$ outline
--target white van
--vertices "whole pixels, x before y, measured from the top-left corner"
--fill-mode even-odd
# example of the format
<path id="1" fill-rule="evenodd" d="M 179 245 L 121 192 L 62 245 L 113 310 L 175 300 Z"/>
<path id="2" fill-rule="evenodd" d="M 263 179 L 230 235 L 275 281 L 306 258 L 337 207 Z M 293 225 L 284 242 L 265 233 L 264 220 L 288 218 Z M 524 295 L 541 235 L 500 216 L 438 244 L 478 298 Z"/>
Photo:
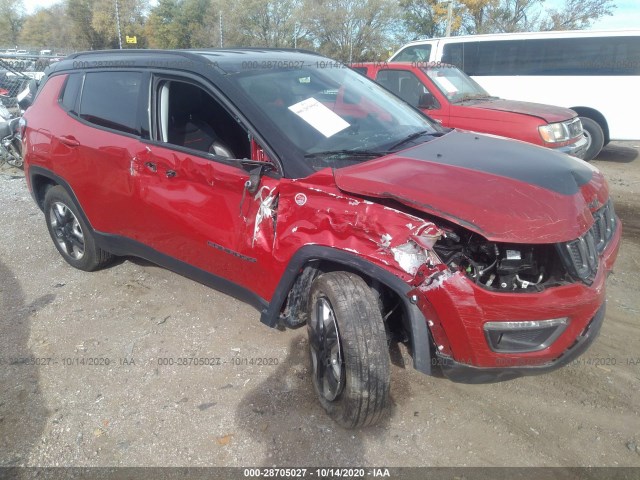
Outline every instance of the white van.
<path id="1" fill-rule="evenodd" d="M 640 107 L 640 97 L 636 94 L 640 78 L 640 30 L 616 30 L 612 31 L 566 31 L 500 34 L 436 38 L 411 42 L 403 47 L 391 57 L 390 61 L 419 62 L 442 62 L 456 65 L 489 91 L 501 97 L 568 107 L 577 112 L 581 118 L 585 132 L 593 148 L 598 150 L 612 139 L 625 140 L 640 139 L 640 125 L 636 120 Z"/>

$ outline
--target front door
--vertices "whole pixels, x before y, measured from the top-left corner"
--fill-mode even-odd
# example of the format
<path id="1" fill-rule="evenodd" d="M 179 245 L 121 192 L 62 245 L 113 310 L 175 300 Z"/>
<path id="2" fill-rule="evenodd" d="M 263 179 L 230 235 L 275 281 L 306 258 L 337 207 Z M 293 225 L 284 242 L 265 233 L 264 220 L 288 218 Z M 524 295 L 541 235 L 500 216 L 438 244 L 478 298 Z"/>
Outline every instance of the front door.
<path id="1" fill-rule="evenodd" d="M 259 188 L 253 192 L 247 186 L 251 169 L 236 159 L 251 159 L 252 152 L 257 150 L 249 134 L 205 86 L 186 79 L 156 77 L 153 82 L 152 107 L 152 141 L 145 145 L 136 157 L 135 177 L 137 182 L 141 216 L 139 230 L 143 243 L 164 254 L 260 293 L 258 274 L 272 257 L 273 236 L 275 232 L 275 203 L 277 199 L 278 179 L 262 175 Z"/>

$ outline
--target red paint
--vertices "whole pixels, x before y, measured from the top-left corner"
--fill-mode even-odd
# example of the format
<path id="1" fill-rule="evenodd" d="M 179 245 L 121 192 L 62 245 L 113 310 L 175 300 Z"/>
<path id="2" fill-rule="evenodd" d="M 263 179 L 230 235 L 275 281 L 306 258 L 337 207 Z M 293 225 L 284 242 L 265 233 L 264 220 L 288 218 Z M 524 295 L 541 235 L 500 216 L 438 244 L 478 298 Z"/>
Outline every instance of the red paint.
<path id="1" fill-rule="evenodd" d="M 551 145 L 544 142 L 538 131 L 539 126 L 568 120 L 578 116 L 574 111 L 562 107 L 533 103 L 493 98 L 480 101 L 461 104 L 452 103 L 440 90 L 423 70 L 417 66 L 410 63 L 395 62 L 391 64 L 369 63 L 356 64 L 358 69 L 366 69 L 366 75 L 375 81 L 380 70 L 404 70 L 412 73 L 436 99 L 439 104 L 438 108 L 421 109 L 424 113 L 447 127 L 469 130 L 503 136 L 543 146 L 564 147 L 576 143 L 580 137 Z"/>
<path id="2" fill-rule="evenodd" d="M 499 359 L 546 362 L 558 357 L 584 328 L 605 297 L 605 275 L 612 267 L 620 243 L 620 226 L 601 260 L 601 267 L 592 286 L 578 282 L 537 293 L 498 293 L 479 288 L 461 273 L 449 273 L 433 256 L 412 274 L 400 267 L 393 251 L 413 240 L 428 249 L 430 239 L 442 233 L 438 224 L 440 217 L 474 230 L 491 240 L 529 244 L 562 242 L 578 238 L 593 224 L 589 205 L 608 201 L 608 186 L 599 172 L 570 196 L 521 181 L 476 170 L 441 164 L 426 153 L 437 152 L 439 139 L 432 140 L 434 150 L 415 148 L 333 172 L 327 168 L 301 180 L 263 177 L 257 194 L 245 193 L 248 172 L 237 167 L 87 125 L 64 112 L 57 103 L 64 76 L 50 78 L 34 106 L 27 111 L 25 168 L 28 180 L 30 166 L 40 166 L 67 180 L 95 231 L 132 238 L 166 254 L 237 283 L 269 301 L 294 254 L 304 245 L 321 245 L 348 252 L 389 271 L 413 287 L 418 306 L 433 323 L 431 334 L 446 356 L 478 366 L 499 366 Z M 499 355 L 489 351 L 482 328 L 485 322 L 555 318 L 568 315 L 572 321 L 559 340 L 543 351 L 519 355 Z M 255 159 L 268 161 L 255 142 L 252 149 Z M 72 135 L 80 144 L 74 147 L 59 140 Z"/>
<path id="3" fill-rule="evenodd" d="M 536 185 L 477 170 L 442 164 L 437 160 L 438 143 L 445 140 L 441 138 L 399 153 L 335 171 L 336 183 L 342 190 L 371 197 L 390 198 L 427 213 L 459 223 L 493 241 L 524 243 L 552 243 L 569 241 L 582 235 L 594 222 L 587 205 L 595 196 L 601 205 L 608 199 L 608 188 L 601 173 L 594 172 L 591 182 L 582 187 L 579 194 L 567 196 Z M 421 150 L 422 159 L 407 158 L 414 153 Z"/>

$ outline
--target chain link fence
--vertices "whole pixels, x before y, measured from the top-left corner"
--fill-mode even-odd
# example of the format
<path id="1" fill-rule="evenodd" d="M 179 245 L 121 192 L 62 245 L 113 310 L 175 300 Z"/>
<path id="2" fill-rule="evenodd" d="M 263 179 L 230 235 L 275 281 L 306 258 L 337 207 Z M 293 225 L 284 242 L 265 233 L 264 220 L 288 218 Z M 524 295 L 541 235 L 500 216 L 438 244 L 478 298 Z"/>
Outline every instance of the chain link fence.
<path id="1" fill-rule="evenodd" d="M 45 68 L 55 61 L 59 61 L 59 57 L 34 55 L 0 54 L 0 102 L 8 109 L 12 116 L 19 116 L 19 108 L 17 104 L 17 95 L 26 88 L 29 81 L 34 78 L 39 80 L 43 75 Z"/>

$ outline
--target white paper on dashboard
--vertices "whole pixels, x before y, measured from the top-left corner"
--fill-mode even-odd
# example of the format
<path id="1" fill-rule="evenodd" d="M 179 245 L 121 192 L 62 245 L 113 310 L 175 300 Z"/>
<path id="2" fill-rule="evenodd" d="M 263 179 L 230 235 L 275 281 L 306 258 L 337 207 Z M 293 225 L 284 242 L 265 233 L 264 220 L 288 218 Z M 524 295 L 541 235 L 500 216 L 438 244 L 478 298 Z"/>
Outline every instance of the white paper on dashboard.
<path id="1" fill-rule="evenodd" d="M 444 77 L 435 77 L 435 79 L 440 86 L 445 89 L 447 93 L 454 93 L 458 92 L 458 90 L 448 78 Z"/>
<path id="2" fill-rule="evenodd" d="M 288 109 L 300 117 L 310 125 L 328 138 L 350 126 L 350 124 L 324 105 L 312 97 L 288 107 Z"/>

